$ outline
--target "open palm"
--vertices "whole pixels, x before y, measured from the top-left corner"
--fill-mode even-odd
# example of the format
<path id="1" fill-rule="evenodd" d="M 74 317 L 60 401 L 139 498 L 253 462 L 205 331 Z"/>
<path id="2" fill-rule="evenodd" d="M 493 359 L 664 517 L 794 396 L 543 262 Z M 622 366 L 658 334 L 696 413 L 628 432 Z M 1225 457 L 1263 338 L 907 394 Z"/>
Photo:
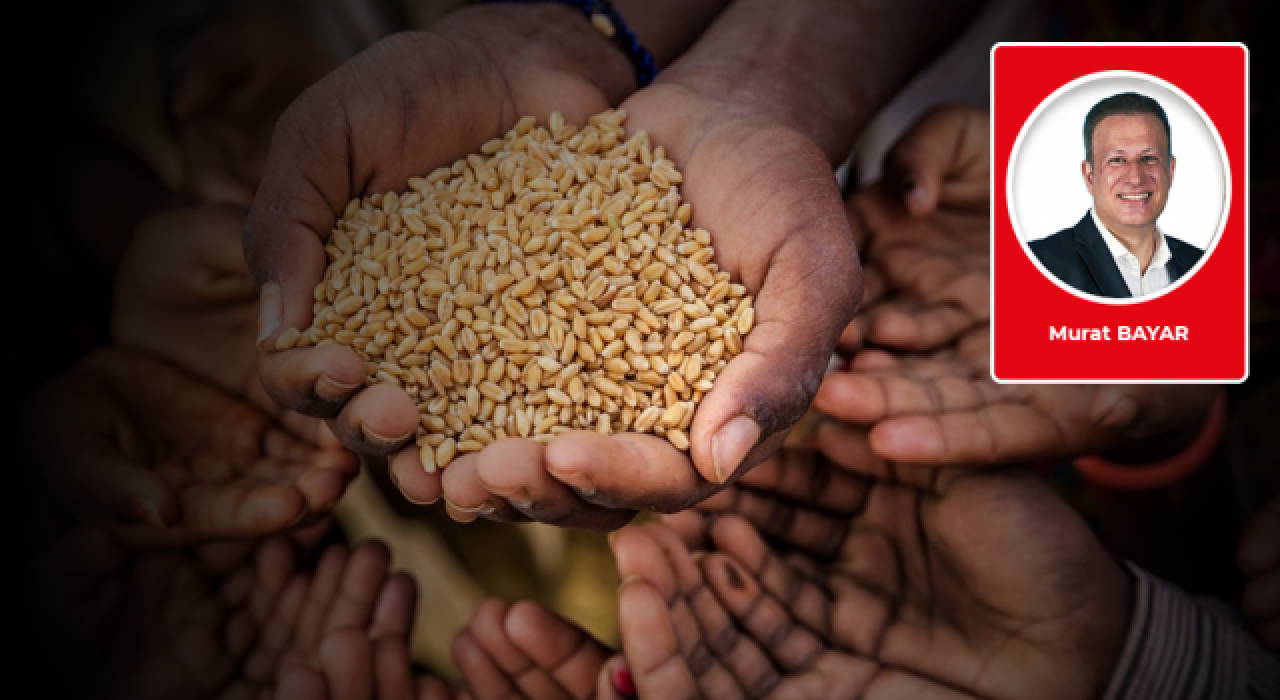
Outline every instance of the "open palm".
<path id="1" fill-rule="evenodd" d="M 39 388 L 24 409 L 24 453 L 32 479 L 69 515 L 106 524 L 137 546 L 174 546 L 220 538 L 264 535 L 317 520 L 333 507 L 356 470 L 355 458 L 345 452 L 318 450 L 278 428 L 259 410 L 148 355 L 121 348 L 104 348 L 92 354 L 73 369 Z"/>
<path id="2" fill-rule="evenodd" d="M 861 425 L 874 425 L 869 434 L 873 450 L 886 459 L 913 464 L 982 464 L 1094 454 L 1125 444 L 1135 449 L 1151 442 L 1174 446 L 1201 422 L 1218 389 L 1212 386 L 1178 385 L 1003 385 L 993 382 L 989 369 L 989 325 L 981 324 L 962 334 L 956 342 L 932 352 L 912 355 L 894 355 L 878 350 L 863 350 L 854 357 L 849 370 L 829 374 L 815 399 L 815 408 L 839 420 Z M 835 435 L 845 429 L 833 423 L 826 429 Z"/>
<path id="3" fill-rule="evenodd" d="M 366 544 L 351 553 L 337 545 L 325 551 L 314 571 L 307 569 L 298 544 L 315 541 L 321 532 L 313 530 L 298 540 L 241 541 L 161 553 L 136 552 L 120 546 L 99 529 L 80 525 L 55 541 L 29 570 L 26 582 L 33 605 L 27 612 L 29 629 L 36 631 L 36 652 L 53 698 L 69 695 L 111 698 L 257 698 L 269 692 L 281 678 L 295 668 L 319 667 L 323 639 L 339 630 L 358 630 L 371 636 L 406 640 L 414 599 L 413 582 L 402 575 L 387 576 L 388 553 L 380 544 Z"/>
<path id="4" fill-rule="evenodd" d="M 941 471 L 922 483 L 901 483 L 881 463 L 869 461 L 861 475 L 830 465 L 814 453 L 784 452 L 745 477 L 740 485 L 701 506 L 704 516 L 683 513 L 664 524 L 624 530 L 616 544 L 620 573 L 634 578 L 624 588 L 621 603 L 624 648 L 642 694 L 674 693 L 707 697 L 919 697 L 930 693 L 983 698 L 1094 697 L 1107 683 L 1127 625 L 1128 583 L 1124 573 L 1092 537 L 1086 526 L 1031 475 L 1017 472 Z M 707 531 L 715 550 L 695 560 L 676 531 L 697 547 Z M 700 517 L 714 518 L 708 531 Z"/>

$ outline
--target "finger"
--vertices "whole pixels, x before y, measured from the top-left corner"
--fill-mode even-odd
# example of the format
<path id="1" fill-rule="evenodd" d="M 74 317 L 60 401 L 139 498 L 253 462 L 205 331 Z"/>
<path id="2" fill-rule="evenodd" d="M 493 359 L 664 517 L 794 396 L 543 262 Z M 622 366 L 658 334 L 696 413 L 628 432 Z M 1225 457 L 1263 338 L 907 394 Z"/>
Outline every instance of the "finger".
<path id="1" fill-rule="evenodd" d="M 630 433 L 606 436 L 586 431 L 571 431 L 554 438 L 547 447 L 545 454 L 547 472 L 557 480 L 567 485 L 584 501 L 607 508 L 630 511 L 646 508 L 667 512 L 681 510 L 703 499 L 717 487 L 703 479 L 685 456 L 663 439 L 653 436 Z"/>
<path id="2" fill-rule="evenodd" d="M 589 698 L 600 670 L 607 656 L 607 650 L 582 629 L 534 603 L 522 601 L 511 606 L 505 618 L 505 630 L 512 643 L 541 670 L 550 676 L 569 697 L 580 699 Z"/>
<path id="3" fill-rule="evenodd" d="M 267 485 L 252 487 L 237 484 L 204 486 L 185 489 L 182 494 L 184 520 L 191 530 L 210 536 L 254 536 L 279 532 L 300 521 L 307 513 L 306 502 L 301 493 L 291 485 Z"/>
<path id="4" fill-rule="evenodd" d="M 619 624 L 621 640 L 639 697 L 668 698 L 699 698 L 698 682 L 681 656 L 664 597 L 648 582 L 636 580 L 623 585 L 619 593 Z"/>
<path id="5" fill-rule="evenodd" d="M 715 688 L 732 687 L 732 677 L 722 668 L 712 668 L 718 665 L 703 640 L 698 623 L 686 600 L 703 587 L 700 573 L 687 551 L 683 549 L 676 534 L 659 525 L 625 527 L 614 540 L 614 551 L 624 592 L 630 582 L 641 581 L 663 596 L 665 607 L 663 619 L 681 657 L 681 663 L 701 687 L 705 681 Z M 626 607 L 620 607 L 620 624 L 625 625 Z M 623 636 L 625 650 L 627 637 L 625 630 Z"/>
<path id="6" fill-rule="evenodd" d="M 332 700 L 372 700 L 374 696 L 375 678 L 373 644 L 361 630 L 345 629 L 327 634 L 322 644 L 319 655 Z"/>
<path id="7" fill-rule="evenodd" d="M 911 214 L 918 217 L 927 215 L 935 209 L 943 196 L 944 181 L 950 180 L 957 183 L 970 182 L 975 183 L 964 189 L 953 188 L 947 193 L 949 201 L 971 202 L 978 199 L 977 191 L 985 194 L 987 180 L 982 175 L 986 168 L 987 144 L 986 116 L 977 110 L 956 105 L 937 108 L 918 120 L 890 151 L 886 158 L 884 171 L 887 190 L 899 193 Z"/>
<path id="8" fill-rule="evenodd" d="M 534 441 L 521 439 L 498 440 L 479 453 L 475 473 L 484 490 L 501 498 L 529 518 L 544 523 L 601 531 L 615 530 L 630 521 L 634 512 L 603 507 L 584 501 L 563 482 L 553 477 L 548 471 L 545 461 L 547 449 Z"/>
<path id="9" fill-rule="evenodd" d="M 698 625 L 699 644 L 684 656 L 697 678 L 704 697 L 765 697 L 781 681 L 778 671 L 758 646 L 743 636 L 722 603 L 709 585 L 701 585 L 684 599 Z M 708 652 L 714 659 L 700 663 L 699 657 Z M 699 563 L 715 555 L 707 554 Z"/>
<path id="10" fill-rule="evenodd" d="M 807 507 L 848 515 L 858 513 L 865 503 L 869 489 L 869 482 L 863 477 L 833 469 L 811 451 L 782 450 L 743 478 L 740 485 L 767 495 L 789 500 Z"/>
<path id="11" fill-rule="evenodd" d="M 410 637 L 417 599 L 417 588 L 414 579 L 408 574 L 401 572 L 389 576 L 380 590 L 373 610 L 369 636 L 374 639 L 386 637 L 407 641 Z"/>
<path id="12" fill-rule="evenodd" d="M 728 497 L 737 487 L 731 487 L 699 505 L 699 510 L 688 510 L 661 516 L 660 521 L 675 532 L 691 551 L 705 550 L 711 545 L 707 536 L 707 530 L 710 524 L 710 517 L 701 512 L 704 506 L 710 501 L 717 501 L 723 497 Z"/>
<path id="13" fill-rule="evenodd" d="M 299 348 L 259 355 L 258 371 L 264 389 L 270 398 L 281 406 L 311 417 L 332 418 L 338 416 L 346 402 L 364 386 L 365 368 L 358 355 L 349 348 L 337 345 Z M 262 305 L 272 304 L 272 300 L 268 298 L 259 300 Z M 265 340 L 266 347 L 272 347 L 273 340 Z M 274 293 L 267 289 L 268 296 Z"/>
<path id="14" fill-rule="evenodd" d="M 831 373 L 824 381 L 815 399 L 815 408 L 836 418 L 856 423 L 873 423 L 889 417 L 917 414 L 939 414 L 944 412 L 967 411 L 986 406 L 997 394 L 997 390 L 983 381 L 949 377 L 930 379 L 913 379 L 902 377 L 877 377 L 852 373 Z"/>
<path id="15" fill-rule="evenodd" d="M 459 457 L 451 462 L 447 469 L 443 470 L 441 481 L 442 494 L 449 508 L 464 514 L 506 522 L 526 522 L 528 518 L 504 499 L 491 494 L 480 480 L 477 473 L 477 468 L 481 457 L 477 454 L 467 454 Z"/>
<path id="16" fill-rule="evenodd" d="M 737 568 L 720 561 L 721 570 L 717 571 L 704 559 L 702 568 L 718 591 L 726 585 L 733 589 L 728 595 L 742 592 L 740 569 L 744 569 L 771 598 L 769 606 L 783 609 L 793 620 L 795 625 L 806 630 L 814 642 L 825 644 L 831 639 L 831 600 L 822 587 L 786 563 L 766 544 L 752 524 L 739 517 L 727 516 L 717 518 L 712 528 L 712 536 L 719 550 L 729 557 Z M 784 669 L 795 670 L 811 662 L 805 655 L 818 653 L 805 643 L 791 649 L 794 654 L 775 657 Z M 757 640 L 774 640 L 777 635 L 756 635 Z M 782 624 L 779 629 L 787 629 L 792 625 Z M 766 647 L 776 646 L 769 642 Z"/>
<path id="17" fill-rule="evenodd" d="M 1255 515 L 1241 540 L 1237 558 L 1240 567 L 1248 575 L 1280 566 L 1280 498 L 1274 498 Z"/>
<path id="18" fill-rule="evenodd" d="M 569 696 L 550 675 L 540 668 L 509 638 L 505 622 L 510 606 L 503 601 L 491 599 L 479 605 L 468 626 L 470 636 L 490 660 L 523 697 L 544 698 L 552 700 Z"/>
<path id="19" fill-rule="evenodd" d="M 345 446 L 361 455 L 384 456 L 394 454 L 411 442 L 419 422 L 418 410 L 412 399 L 399 387 L 384 383 L 371 386 L 359 392 L 344 406 L 340 414 L 328 424 L 334 433 Z"/>
<path id="20" fill-rule="evenodd" d="M 731 664 L 751 696 L 760 697 L 776 686 L 782 678 L 771 664 L 776 664 L 783 673 L 795 673 L 807 670 L 824 650 L 825 643 L 809 630 L 796 622 L 785 606 L 765 592 L 753 576 L 730 558 L 720 553 L 711 553 L 700 562 L 710 584 L 733 623 L 746 634 L 736 645 L 750 653 L 735 649 L 735 653 L 747 658 L 756 657 L 757 661 L 749 665 Z M 768 669 L 768 673 L 763 673 L 758 669 Z"/>
<path id="21" fill-rule="evenodd" d="M 738 647 L 739 636 L 705 582 L 697 563 L 673 531 L 660 524 L 644 526 L 663 553 L 675 577 L 678 593 L 668 604 L 669 613 L 684 660 L 696 678 L 703 697 L 726 697 L 751 696 L 751 689 L 769 688 L 776 673 L 763 657 L 748 647 Z"/>
<path id="22" fill-rule="evenodd" d="M 351 552 L 340 586 L 328 612 L 323 629 L 326 634 L 336 630 L 351 629 L 366 630 L 372 618 L 375 605 L 382 591 L 390 559 L 388 547 L 380 542 L 370 540 L 362 543 Z"/>
<path id="23" fill-rule="evenodd" d="M 278 669 L 285 670 L 300 665 L 303 659 L 297 658 L 281 661 L 289 643 L 306 639 L 299 634 L 295 638 L 295 632 L 302 629 L 298 623 L 304 612 L 310 593 L 310 580 L 306 575 L 295 574 L 289 581 L 278 598 L 265 607 L 257 608 L 259 619 L 262 619 L 259 643 L 242 664 L 241 671 L 245 678 L 258 682 L 266 682 L 276 677 Z"/>
<path id="24" fill-rule="evenodd" d="M 466 684 L 467 694 L 479 700 L 493 700 L 518 697 L 516 688 L 513 682 L 477 641 L 469 628 L 465 628 L 455 635 L 451 645 L 451 656 Z"/>
<path id="25" fill-rule="evenodd" d="M 936 465 L 949 464 L 982 464 L 1053 457 L 1068 448 L 1061 428 L 1053 420 L 1027 405 L 1005 403 L 984 407 L 974 411 L 928 416 L 908 416 L 888 419 L 873 427 L 869 436 L 872 449 L 883 458 L 895 462 Z"/>
<path id="26" fill-rule="evenodd" d="M 346 547 L 334 544 L 323 551 L 317 564 L 304 606 L 298 621 L 296 639 L 299 645 L 304 651 L 312 649 L 319 645 L 325 630 L 324 626 L 335 598 L 339 593 L 350 555 Z"/>
<path id="27" fill-rule="evenodd" d="M 402 637 L 384 637 L 374 639 L 373 646 L 376 696 L 377 700 L 415 700 L 415 683 L 405 641 Z"/>
<path id="28" fill-rule="evenodd" d="M 621 655 L 616 655 L 609 659 L 601 668 L 597 677 L 596 688 L 596 700 L 629 700 L 637 697 L 637 691 L 633 674 L 627 664 L 625 657 Z"/>
<path id="29" fill-rule="evenodd" d="M 422 448 L 411 444 L 393 455 L 389 460 L 389 472 L 390 478 L 404 497 L 415 505 L 428 505 L 436 502 L 442 494 L 442 472 L 435 468 L 434 457 L 431 463 L 430 472 L 426 469 L 420 453 Z"/>
<path id="30" fill-rule="evenodd" d="M 949 305 L 940 304 L 909 311 L 895 306 L 883 305 L 871 316 L 867 336 L 870 342 L 885 346 L 908 350 L 925 350 L 941 346 L 952 341 L 973 325 L 976 321 L 969 313 Z"/>

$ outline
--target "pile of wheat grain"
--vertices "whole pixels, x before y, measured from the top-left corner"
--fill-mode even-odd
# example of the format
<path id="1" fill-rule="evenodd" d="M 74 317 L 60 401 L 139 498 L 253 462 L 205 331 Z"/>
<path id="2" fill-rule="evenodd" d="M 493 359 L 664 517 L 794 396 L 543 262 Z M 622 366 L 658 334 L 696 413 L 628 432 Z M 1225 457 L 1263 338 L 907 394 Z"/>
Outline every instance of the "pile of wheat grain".
<path id="1" fill-rule="evenodd" d="M 728 360 L 738 354 L 755 318 L 750 295 L 714 263 L 710 233 L 688 226 L 692 212 L 679 195 L 680 173 L 643 131 L 625 140 L 622 111 L 607 111 L 578 128 L 554 113 L 546 129 L 529 116 L 475 154 L 409 182 L 411 192 L 378 194 L 350 201 L 325 247 L 329 263 L 316 292 L 312 327 L 280 335 L 278 349 L 335 343 L 353 348 L 365 362 L 368 383 L 387 382 L 404 388 L 421 409 L 418 439 L 425 470 L 443 468 L 459 453 L 475 452 L 498 438 L 520 436 L 543 441 L 571 429 L 648 432 L 666 437 L 677 449 L 688 450 L 687 430 L 698 404 Z"/>

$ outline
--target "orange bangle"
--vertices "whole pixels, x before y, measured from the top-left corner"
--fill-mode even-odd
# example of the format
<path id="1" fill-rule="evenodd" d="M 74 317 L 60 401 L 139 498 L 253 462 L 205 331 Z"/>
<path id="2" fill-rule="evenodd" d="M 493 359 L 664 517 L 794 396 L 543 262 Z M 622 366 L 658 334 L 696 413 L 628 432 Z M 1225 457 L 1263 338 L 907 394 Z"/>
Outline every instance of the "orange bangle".
<path id="1" fill-rule="evenodd" d="M 1123 491 L 1144 491 L 1160 489 L 1174 484 L 1186 478 L 1205 462 L 1221 438 L 1226 425 L 1226 392 L 1219 392 L 1211 406 L 1200 432 L 1190 445 L 1176 455 L 1151 464 L 1133 466 L 1119 465 L 1097 456 L 1080 457 L 1074 460 L 1074 466 L 1086 480 L 1101 486 Z"/>

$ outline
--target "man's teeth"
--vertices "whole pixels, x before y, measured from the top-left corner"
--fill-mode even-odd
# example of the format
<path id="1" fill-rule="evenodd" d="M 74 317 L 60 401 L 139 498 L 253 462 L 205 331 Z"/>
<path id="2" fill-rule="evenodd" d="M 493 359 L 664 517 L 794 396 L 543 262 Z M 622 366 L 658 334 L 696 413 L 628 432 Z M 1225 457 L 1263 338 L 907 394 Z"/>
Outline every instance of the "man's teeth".
<path id="1" fill-rule="evenodd" d="M 1118 195 L 1121 199 L 1130 200 L 1143 200 L 1148 199 L 1151 195 L 1151 193 L 1144 193 L 1140 194 L 1128 195 L 1122 194 Z"/>

